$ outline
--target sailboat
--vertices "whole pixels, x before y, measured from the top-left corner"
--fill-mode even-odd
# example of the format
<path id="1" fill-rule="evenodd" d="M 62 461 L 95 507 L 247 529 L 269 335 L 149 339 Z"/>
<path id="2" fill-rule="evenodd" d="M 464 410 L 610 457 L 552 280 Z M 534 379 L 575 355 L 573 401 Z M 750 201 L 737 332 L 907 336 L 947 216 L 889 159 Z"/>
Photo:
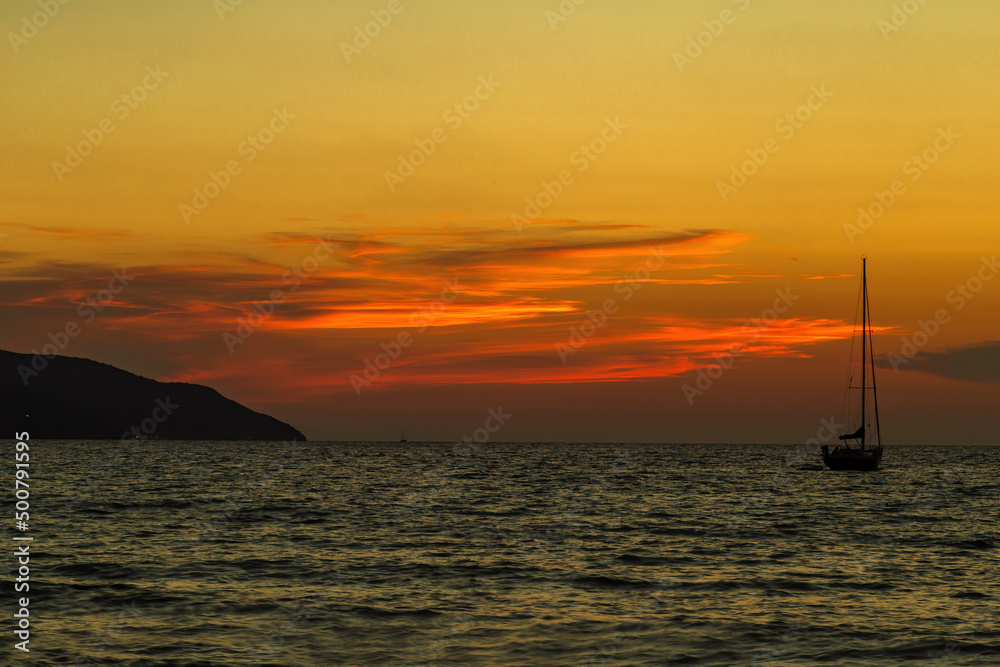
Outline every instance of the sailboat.
<path id="1" fill-rule="evenodd" d="M 845 397 L 843 422 L 851 432 L 838 436 L 842 443 L 831 450 L 827 444 L 822 446 L 823 461 L 831 470 L 875 471 L 881 466 L 883 451 L 879 426 L 875 377 L 874 353 L 872 347 L 871 322 L 867 285 L 866 258 L 863 257 L 861 296 L 861 387 L 854 386 L 853 368 L 854 364 L 853 353 Z M 855 397 L 860 393 L 860 401 Z"/>

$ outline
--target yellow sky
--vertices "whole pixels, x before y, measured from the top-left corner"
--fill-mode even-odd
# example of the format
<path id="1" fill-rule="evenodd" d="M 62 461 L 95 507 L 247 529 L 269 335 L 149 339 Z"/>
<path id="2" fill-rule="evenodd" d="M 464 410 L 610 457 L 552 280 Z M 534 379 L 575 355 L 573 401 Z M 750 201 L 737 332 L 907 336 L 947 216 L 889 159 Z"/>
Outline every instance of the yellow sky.
<path id="1" fill-rule="evenodd" d="M 527 244 L 607 243 L 661 238 L 686 230 L 721 230 L 722 238 L 738 238 L 716 269 L 710 254 L 690 277 L 717 282 L 716 274 L 740 274 L 735 286 L 645 293 L 647 313 L 669 311 L 695 317 L 751 316 L 774 289 L 787 283 L 814 295 L 800 316 L 846 318 L 838 309 L 857 289 L 853 279 L 806 280 L 803 276 L 855 274 L 862 251 L 873 258 L 886 323 L 905 332 L 934 310 L 997 247 L 995 161 L 999 148 L 996 34 L 1000 5 L 973 0 L 925 3 L 908 16 L 893 2 L 804 3 L 785 0 L 584 3 L 562 21 L 557 0 L 476 3 L 454 1 L 298 2 L 247 0 L 229 12 L 213 1 L 68 3 L 40 22 L 38 3 L 14 0 L 0 7 L 6 49 L 0 59 L 5 158 L 0 164 L 0 248 L 10 280 L 49 264 L 192 266 L 218 272 L 259 270 L 263 282 L 300 258 L 267 235 L 286 232 L 306 236 L 332 233 L 394 247 L 381 269 L 426 288 L 457 262 L 432 269 L 419 251 L 432 237 L 409 237 L 406 230 L 430 230 L 437 246 L 478 252 Z M 940 334 L 938 347 L 968 345 L 997 338 L 987 314 L 1000 305 L 1000 290 L 983 290 L 969 316 Z M 844 229 L 895 183 L 905 189 L 863 235 Z M 563 175 L 558 195 L 521 234 L 512 221 Z M 412 174 L 390 188 L 386 175 L 421 145 L 435 149 Z M 740 186 L 721 197 L 720 184 L 753 155 L 767 157 Z M 96 142 L 101 142 L 71 168 L 66 149 Z M 387 24 L 365 43 L 354 40 L 377 17 Z M 32 347 L 31 327 L 26 325 L 7 347 Z M 645 253 L 620 256 L 620 273 L 630 272 Z M 581 314 L 601 288 L 575 294 Z M 214 175 L 223 186 L 196 210 Z M 345 259 L 327 270 L 356 273 L 358 266 Z M 911 160 L 927 152 L 936 161 L 923 170 Z M 554 271 L 573 253 L 549 255 Z M 370 298 L 389 299 L 406 281 Z"/>

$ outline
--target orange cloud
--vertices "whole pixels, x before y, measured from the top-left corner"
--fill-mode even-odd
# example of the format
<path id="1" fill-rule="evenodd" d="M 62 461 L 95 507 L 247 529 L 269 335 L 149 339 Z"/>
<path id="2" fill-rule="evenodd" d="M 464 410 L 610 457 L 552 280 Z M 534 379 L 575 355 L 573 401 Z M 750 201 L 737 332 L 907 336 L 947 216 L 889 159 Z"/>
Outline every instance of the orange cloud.
<path id="1" fill-rule="evenodd" d="M 484 228 L 374 228 L 368 236 L 332 231 L 266 234 L 244 245 L 244 254 L 194 250 L 175 262 L 129 269 L 138 277 L 101 315 L 101 330 L 147 341 L 181 343 L 204 351 L 175 359 L 170 379 L 211 383 L 213 378 L 233 380 L 264 397 L 285 387 L 295 396 L 351 392 L 350 377 L 404 331 L 417 340 L 379 377 L 378 388 L 420 384 L 604 382 L 675 376 L 713 362 L 713 356 L 742 343 L 747 357 L 807 356 L 809 344 L 849 337 L 853 328 L 837 320 L 790 317 L 759 329 L 737 320 L 707 319 L 683 312 L 654 312 L 637 300 L 586 337 L 572 333 L 587 325 L 588 304 L 628 300 L 624 295 L 647 285 L 645 294 L 680 286 L 713 287 L 783 276 L 746 271 L 725 256 L 750 240 L 749 234 L 712 230 L 653 234 L 645 227 L 582 224 L 543 236 L 536 230 L 524 239 L 512 238 L 513 231 Z M 89 265 L 36 268 L 47 279 L 24 283 L 15 304 L 23 308 L 78 304 L 107 280 L 107 268 Z M 247 337 L 231 354 L 222 343 L 224 334 Z"/>

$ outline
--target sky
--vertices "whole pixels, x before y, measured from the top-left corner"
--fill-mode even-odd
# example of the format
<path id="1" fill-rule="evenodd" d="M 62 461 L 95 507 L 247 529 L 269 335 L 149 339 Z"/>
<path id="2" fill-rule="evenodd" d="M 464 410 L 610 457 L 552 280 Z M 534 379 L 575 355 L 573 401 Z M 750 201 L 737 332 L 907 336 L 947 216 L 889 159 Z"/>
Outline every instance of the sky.
<path id="1" fill-rule="evenodd" d="M 457 0 L 77 2 L 11 0 L 0 5 L 3 150 L 0 177 L 0 349 L 92 358 L 157 380 L 197 382 L 296 426 L 313 440 L 437 440 L 788 443 L 827 438 L 824 424 L 840 416 L 864 255 L 867 259 L 882 429 L 887 445 L 996 443 L 1000 358 L 996 163 L 1000 5 L 985 0 L 797 2 L 790 0 L 461 2 Z"/>

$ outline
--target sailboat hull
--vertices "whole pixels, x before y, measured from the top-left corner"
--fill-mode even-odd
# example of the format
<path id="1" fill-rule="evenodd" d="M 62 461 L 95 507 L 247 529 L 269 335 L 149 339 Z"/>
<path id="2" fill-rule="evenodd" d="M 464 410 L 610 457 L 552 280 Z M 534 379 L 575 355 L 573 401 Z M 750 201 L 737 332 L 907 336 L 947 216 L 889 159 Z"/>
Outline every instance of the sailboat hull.
<path id="1" fill-rule="evenodd" d="M 823 460 L 827 467 L 833 470 L 874 471 L 880 469 L 882 456 L 881 448 L 866 450 L 851 448 L 835 448 L 833 452 L 829 452 L 824 446 Z"/>

